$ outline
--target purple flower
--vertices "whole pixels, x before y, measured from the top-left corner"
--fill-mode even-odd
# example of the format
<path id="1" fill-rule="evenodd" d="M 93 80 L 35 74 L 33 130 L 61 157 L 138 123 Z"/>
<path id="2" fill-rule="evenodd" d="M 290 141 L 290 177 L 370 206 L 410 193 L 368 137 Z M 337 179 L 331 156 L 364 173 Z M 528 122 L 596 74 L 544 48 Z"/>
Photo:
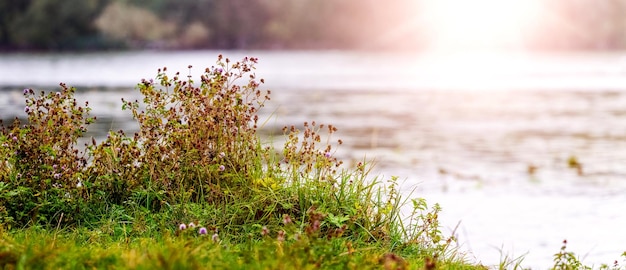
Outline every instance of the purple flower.
<path id="1" fill-rule="evenodd" d="M 52 176 L 56 179 L 60 179 L 61 175 L 60 173 L 57 173 Z"/>
<path id="2" fill-rule="evenodd" d="M 330 158 L 331 157 L 331 153 L 329 152 L 325 152 L 324 156 L 327 158 Z"/>
<path id="3" fill-rule="evenodd" d="M 179 225 L 179 230 L 181 230 L 181 231 L 186 229 L 187 228 L 186 224 L 182 223 Z"/>
<path id="4" fill-rule="evenodd" d="M 24 90 L 23 88 L 23 94 L 26 95 L 29 93 L 29 89 L 25 88 Z"/>
<path id="5" fill-rule="evenodd" d="M 220 165 L 219 167 L 219 171 L 224 171 L 225 170 L 225 166 L 224 165 Z"/>
<path id="6" fill-rule="evenodd" d="M 201 235 L 206 235 L 207 233 L 207 229 L 205 227 L 201 227 L 200 229 L 199 227 L 198 233 Z"/>
<path id="7" fill-rule="evenodd" d="M 26 106 L 24 110 L 25 113 L 29 113 L 30 111 L 30 107 L 28 106 Z"/>
<path id="8" fill-rule="evenodd" d="M 17 142 L 18 138 L 15 136 L 13 136 L 12 139 L 14 142 Z"/>

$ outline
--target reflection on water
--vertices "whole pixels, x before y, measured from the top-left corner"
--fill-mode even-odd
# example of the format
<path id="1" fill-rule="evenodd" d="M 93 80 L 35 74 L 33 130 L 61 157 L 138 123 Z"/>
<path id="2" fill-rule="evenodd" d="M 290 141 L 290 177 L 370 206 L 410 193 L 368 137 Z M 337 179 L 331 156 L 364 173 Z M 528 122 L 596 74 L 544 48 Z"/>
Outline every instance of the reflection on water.
<path id="1" fill-rule="evenodd" d="M 416 196 L 425 196 L 443 204 L 446 225 L 453 228 L 460 219 L 462 249 L 471 251 L 486 264 L 497 263 L 500 255 L 495 247 L 519 256 L 530 250 L 527 261 L 532 266 L 547 267 L 562 238 L 579 240 L 581 252 L 589 252 L 588 262 L 612 262 L 623 250 L 620 239 L 626 239 L 626 233 L 612 226 L 626 226 L 626 220 L 618 214 L 626 199 L 626 112 L 626 73 L 622 73 L 621 55 L 520 55 L 454 58 L 386 53 L 306 52 L 227 52 L 227 56 L 235 60 L 248 54 L 260 58 L 258 74 L 266 79 L 273 98 L 262 111 L 262 119 L 270 119 L 261 133 L 279 135 L 281 127 L 313 120 L 339 126 L 336 138 L 345 141 L 337 154 L 349 161 L 375 157 L 380 174 L 398 175 L 410 185 L 418 185 Z M 195 65 L 190 74 L 197 75 L 216 60 L 217 52 L 155 53 L 155 52 L 76 55 L 0 55 L 0 118 L 7 119 L 22 115 L 24 103 L 21 88 L 37 86 L 50 89 L 60 81 L 79 87 L 77 99 L 89 101 L 99 122 L 91 128 L 97 138 L 110 129 L 137 129 L 128 112 L 122 111 L 120 98 L 132 100 L 141 98 L 131 89 L 140 79 L 154 76 L 156 69 L 163 66 L 186 73 L 188 64 Z M 580 171 L 568 165 L 571 156 L 581 163 Z"/>

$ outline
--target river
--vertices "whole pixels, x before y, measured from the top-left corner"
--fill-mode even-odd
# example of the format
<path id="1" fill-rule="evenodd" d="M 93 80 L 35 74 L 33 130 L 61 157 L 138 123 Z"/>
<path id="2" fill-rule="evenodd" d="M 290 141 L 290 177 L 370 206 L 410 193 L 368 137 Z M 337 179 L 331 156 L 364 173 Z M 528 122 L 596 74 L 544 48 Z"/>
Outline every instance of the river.
<path id="1" fill-rule="evenodd" d="M 264 127 L 267 133 L 288 125 L 311 121 L 336 125 L 340 130 L 333 136 L 346 142 L 336 154 L 345 160 L 356 161 L 365 157 L 376 161 L 375 173 L 387 178 L 398 175 L 406 196 L 423 197 L 443 207 L 441 218 L 444 232 L 457 234 L 460 248 L 469 260 L 495 266 L 503 256 L 514 257 L 525 255 L 522 265 L 544 270 L 552 265 L 552 255 L 558 251 L 564 238 L 568 240 L 568 250 L 576 252 L 586 264 L 598 266 L 616 260 L 625 263 L 619 255 L 626 250 L 626 216 L 623 211 L 626 201 L 626 53 L 589 54 L 426 54 L 325 51 L 321 52 L 299 51 L 223 51 L 161 52 L 143 51 L 76 54 L 0 54 L 0 118 L 24 117 L 22 88 L 52 89 L 61 82 L 78 87 L 78 100 L 89 100 L 92 111 L 100 120 L 93 135 L 100 136 L 106 129 L 135 128 L 129 113 L 121 110 L 120 98 L 136 99 L 139 95 L 132 89 L 140 80 L 153 78 L 158 68 L 167 66 L 168 70 L 199 76 L 205 67 L 214 66 L 218 53 L 237 61 L 245 56 L 259 57 L 256 74 L 267 82 L 264 87 L 272 90 L 272 99 L 261 113 L 261 119 L 270 119 Z M 574 157 L 581 165 L 581 170 L 571 168 L 567 162 Z"/>

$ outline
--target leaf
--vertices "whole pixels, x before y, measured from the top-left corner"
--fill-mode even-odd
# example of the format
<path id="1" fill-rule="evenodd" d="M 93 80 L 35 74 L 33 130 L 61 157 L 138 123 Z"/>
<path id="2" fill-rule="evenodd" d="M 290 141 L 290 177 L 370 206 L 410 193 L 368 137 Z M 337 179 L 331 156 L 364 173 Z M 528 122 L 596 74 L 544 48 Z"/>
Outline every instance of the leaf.
<path id="1" fill-rule="evenodd" d="M 345 222 L 349 220 L 349 216 L 336 216 L 331 213 L 329 213 L 327 219 L 328 217 L 328 222 L 335 226 L 336 227 L 341 227 Z"/>

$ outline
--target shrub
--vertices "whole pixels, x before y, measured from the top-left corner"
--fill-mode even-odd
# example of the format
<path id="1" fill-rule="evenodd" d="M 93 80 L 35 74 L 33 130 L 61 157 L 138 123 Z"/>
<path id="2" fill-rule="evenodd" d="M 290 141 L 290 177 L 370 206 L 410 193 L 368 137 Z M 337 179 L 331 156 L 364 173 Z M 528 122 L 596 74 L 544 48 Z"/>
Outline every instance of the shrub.
<path id="1" fill-rule="evenodd" d="M 28 124 L 22 125 L 18 119 L 8 129 L 3 126 L 0 135 L 0 143 L 3 149 L 0 153 L 0 161 L 4 163 L 0 176 L 0 208 L 4 221 L 12 221 L 22 224 L 32 221 L 50 222 L 52 217 L 63 213 L 76 212 L 79 201 L 84 198 L 80 188 L 82 184 L 83 172 L 87 164 L 84 152 L 75 148 L 77 141 L 86 131 L 86 127 L 96 119 L 88 117 L 90 110 L 86 102 L 84 107 L 78 105 L 73 96 L 75 89 L 61 84 L 61 91 L 46 93 L 42 92 L 38 95 L 31 89 L 25 89 L 26 103 L 25 112 L 28 116 Z M 70 214 L 66 219 L 73 219 Z"/>
<path id="2" fill-rule="evenodd" d="M 263 226 L 272 231 L 283 231 L 283 238 L 303 234 L 315 238 L 333 238 L 348 235 L 355 241 L 378 241 L 400 243 L 408 240 L 421 242 L 431 239 L 437 248 L 443 240 L 436 221 L 437 207 L 429 216 L 424 203 L 417 205 L 413 217 L 429 221 L 410 223 L 411 230 L 403 230 L 399 210 L 403 202 L 397 192 L 396 179 L 392 178 L 386 187 L 376 178 L 367 177 L 371 168 L 363 161 L 354 168 L 345 168 L 335 156 L 335 148 L 343 142 L 330 140 L 337 127 L 307 121 L 302 131 L 293 126 L 284 128 L 286 143 L 280 151 L 264 145 L 257 134 L 259 123 L 258 111 L 269 98 L 269 93 L 259 89 L 264 80 L 256 78 L 254 72 L 257 59 L 248 57 L 237 63 L 219 56 L 215 66 L 205 69 L 198 82 L 177 72 L 170 78 L 165 67 L 160 69 L 154 79 L 143 80 L 136 86 L 143 96 L 141 101 L 122 100 L 122 109 L 130 111 L 140 128 L 133 136 L 127 136 L 124 131 L 111 131 L 100 144 L 94 140 L 81 152 L 74 148 L 78 139 L 94 119 L 88 117 L 89 106 L 79 107 L 73 97 L 74 89 L 61 85 L 63 91 L 35 96 L 32 90 L 26 90 L 29 124 L 23 126 L 17 123 L 1 132 L 0 143 L 8 146 L 0 150 L 1 158 L 7 166 L 0 170 L 0 209 L 3 219 L 15 225 L 36 224 L 61 225 L 76 222 L 101 225 L 102 230 L 115 234 L 128 228 L 115 228 L 130 222 L 137 232 L 160 227 L 176 228 L 181 222 L 193 221 L 224 233 L 258 235 Z"/>

